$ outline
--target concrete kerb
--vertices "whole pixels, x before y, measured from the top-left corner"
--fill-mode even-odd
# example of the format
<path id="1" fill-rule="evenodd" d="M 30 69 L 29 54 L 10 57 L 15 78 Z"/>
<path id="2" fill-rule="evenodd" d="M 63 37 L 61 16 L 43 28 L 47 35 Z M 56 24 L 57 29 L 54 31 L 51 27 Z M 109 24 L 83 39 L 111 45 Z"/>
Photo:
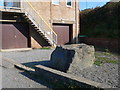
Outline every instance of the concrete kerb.
<path id="1" fill-rule="evenodd" d="M 4 57 L 2 57 L 2 61 L 3 60 L 7 61 L 12 64 L 16 67 L 22 69 L 26 71 L 32 72 L 36 71 L 34 69 L 27 67 L 26 66 L 19 63 L 11 59 Z"/>
<path id="2" fill-rule="evenodd" d="M 35 69 L 30 68 L 23 65 L 19 63 L 14 61 L 14 60 L 3 57 L 2 58 L 2 59 L 7 61 L 11 63 L 16 67 L 22 69 L 31 73 L 32 71 L 32 75 L 33 74 L 37 75 L 41 77 L 42 76 L 44 78 L 48 79 L 49 82 L 49 79 L 51 83 L 52 82 L 50 79 L 51 76 L 54 80 L 52 81 L 56 80 L 59 80 L 59 82 L 63 83 L 65 79 L 65 83 L 69 83 L 69 81 L 74 83 L 76 85 L 77 83 L 77 86 L 82 85 L 84 87 L 86 87 L 91 88 L 89 87 L 94 88 L 98 88 L 102 89 L 111 88 L 111 86 L 96 82 L 89 80 L 84 78 L 71 75 L 57 70 L 47 67 L 41 65 L 37 65 L 35 68 Z"/>
<path id="3" fill-rule="evenodd" d="M 67 83 L 69 82 L 68 81 L 73 82 L 75 86 L 76 85 L 79 86 L 83 88 L 83 87 L 87 88 L 85 87 L 90 88 L 101 88 L 99 89 L 113 88 L 111 86 L 103 84 L 104 83 L 100 83 L 93 81 L 89 80 L 85 78 L 74 76 L 60 71 L 47 67 L 41 65 L 37 65 L 35 69 L 35 71 L 39 76 L 43 76 L 45 78 L 49 78 L 50 81 L 53 82 L 51 81 L 58 80 L 60 81 L 58 82 L 62 82 L 63 84 L 63 82 Z M 53 77 L 51 80 L 50 79 L 52 77 Z M 69 80 L 67 81 L 66 81 L 64 80 Z M 52 79 L 53 79 L 55 80 L 53 80 Z"/>
<path id="4" fill-rule="evenodd" d="M 0 52 L 6 52 L 19 51 L 28 51 L 33 49 L 31 48 L 22 48 L 18 49 L 1 49 Z"/>

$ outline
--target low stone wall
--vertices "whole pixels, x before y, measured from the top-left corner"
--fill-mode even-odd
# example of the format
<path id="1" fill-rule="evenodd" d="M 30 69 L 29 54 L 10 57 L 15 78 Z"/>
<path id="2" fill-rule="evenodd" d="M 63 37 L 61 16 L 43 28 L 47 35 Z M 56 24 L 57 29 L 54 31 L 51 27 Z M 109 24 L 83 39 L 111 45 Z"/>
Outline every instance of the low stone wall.
<path id="1" fill-rule="evenodd" d="M 101 83 L 96 83 L 98 82 L 91 81 L 87 79 L 71 75 L 57 70 L 46 67 L 41 65 L 37 65 L 35 69 L 35 73 L 41 77 L 47 80 L 47 82 L 51 83 L 55 85 L 59 88 L 99 88 L 101 89 L 110 88 L 112 87 Z"/>

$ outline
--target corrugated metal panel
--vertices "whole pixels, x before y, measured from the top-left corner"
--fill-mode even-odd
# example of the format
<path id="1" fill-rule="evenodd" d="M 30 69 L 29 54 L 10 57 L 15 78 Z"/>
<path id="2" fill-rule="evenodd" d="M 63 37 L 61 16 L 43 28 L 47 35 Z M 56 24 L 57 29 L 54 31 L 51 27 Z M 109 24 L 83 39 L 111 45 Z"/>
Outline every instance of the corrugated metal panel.
<path id="1" fill-rule="evenodd" d="M 69 26 L 64 25 L 66 26 L 62 25 L 53 25 L 53 29 L 57 34 L 58 35 L 57 40 L 57 45 L 63 45 L 69 43 Z"/>

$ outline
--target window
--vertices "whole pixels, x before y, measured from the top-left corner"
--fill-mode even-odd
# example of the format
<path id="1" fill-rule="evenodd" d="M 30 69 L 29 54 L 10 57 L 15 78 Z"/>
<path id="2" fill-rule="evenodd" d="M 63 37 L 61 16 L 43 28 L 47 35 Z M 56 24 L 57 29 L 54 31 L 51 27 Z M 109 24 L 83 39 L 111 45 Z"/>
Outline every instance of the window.
<path id="1" fill-rule="evenodd" d="M 59 0 L 52 0 L 52 4 L 59 5 Z"/>
<path id="2" fill-rule="evenodd" d="M 4 5 L 7 7 L 13 7 L 13 0 L 9 0 L 8 2 L 8 0 L 4 0 Z"/>
<path id="3" fill-rule="evenodd" d="M 4 5 L 7 7 L 20 7 L 20 0 L 11 0 L 7 1 L 9 0 L 4 0 Z"/>
<path id="4" fill-rule="evenodd" d="M 73 6 L 72 5 L 72 0 L 66 0 L 66 5 L 69 7 Z"/>
<path id="5" fill-rule="evenodd" d="M 3 5 L 4 7 L 4 0 L 0 0 L 0 9 Z"/>

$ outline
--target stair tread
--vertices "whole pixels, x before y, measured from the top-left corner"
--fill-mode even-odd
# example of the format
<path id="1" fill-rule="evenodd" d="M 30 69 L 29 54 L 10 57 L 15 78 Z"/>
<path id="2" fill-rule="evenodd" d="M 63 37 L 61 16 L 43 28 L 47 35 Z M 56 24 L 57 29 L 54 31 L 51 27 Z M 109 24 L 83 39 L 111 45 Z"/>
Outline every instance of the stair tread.
<path id="1" fill-rule="evenodd" d="M 27 15 L 23 14 L 23 16 L 30 24 L 31 25 L 35 28 L 33 29 L 37 29 L 36 30 L 48 43 L 52 45 L 51 41 L 46 37 L 44 33 L 42 33 L 42 31 L 31 21 Z"/>
<path id="2" fill-rule="evenodd" d="M 39 28 L 36 28 L 37 32 L 42 33 Z"/>

